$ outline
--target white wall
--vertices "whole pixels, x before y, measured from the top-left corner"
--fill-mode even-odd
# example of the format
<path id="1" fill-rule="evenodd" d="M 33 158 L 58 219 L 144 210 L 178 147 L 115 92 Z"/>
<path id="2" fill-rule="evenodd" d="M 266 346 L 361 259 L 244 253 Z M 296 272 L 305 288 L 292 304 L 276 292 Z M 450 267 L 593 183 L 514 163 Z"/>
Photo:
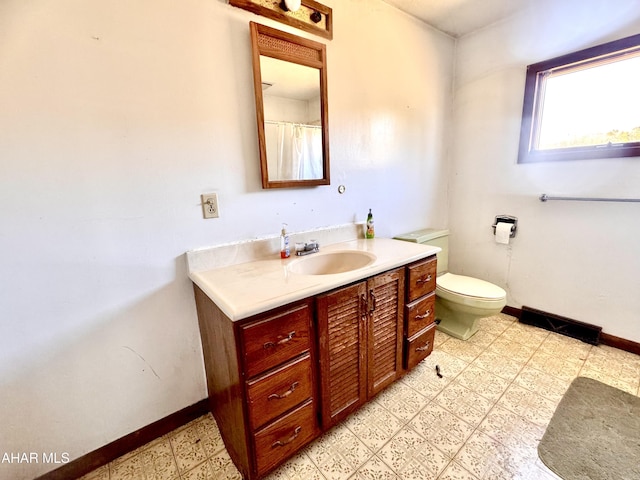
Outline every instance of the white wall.
<path id="1" fill-rule="evenodd" d="M 324 2 L 333 7 L 335 36 L 328 44 L 329 101 L 332 183 L 329 187 L 264 192 L 260 187 L 248 22 L 253 20 L 320 40 L 230 6 L 223 0 L 140 0 L 135 2 L 96 0 L 3 0 L 0 4 L 0 434 L 0 452 L 68 452 L 71 460 L 206 397 L 206 390 L 197 321 L 183 253 L 189 249 L 279 233 L 280 222 L 287 222 L 291 232 L 364 219 L 369 207 L 374 210 L 378 235 L 388 236 L 428 225 L 447 225 L 447 206 L 445 146 L 450 117 L 454 40 L 376 0 L 337 0 Z M 0 463 L 0 478 L 29 479 L 57 465 Z M 221 219 L 202 220 L 199 194 L 215 191 L 219 194 Z M 337 193 L 338 184 L 347 185 L 344 196 Z"/>
<path id="2" fill-rule="evenodd" d="M 456 76 L 450 186 L 451 268 L 460 272 L 488 279 L 506 288 L 509 306 L 519 307 L 525 305 L 601 326 L 604 332 L 640 342 L 640 236 L 640 204 L 563 202 L 539 202 L 540 194 L 599 197 L 640 197 L 640 161 L 636 158 L 517 165 L 517 157 L 526 65 L 640 32 L 640 0 L 621 0 L 613 4 L 604 0 L 536 0 L 525 13 L 462 38 L 457 43 Z M 520 221 L 517 236 L 509 246 L 495 244 L 491 225 L 498 214 L 516 215 Z"/>

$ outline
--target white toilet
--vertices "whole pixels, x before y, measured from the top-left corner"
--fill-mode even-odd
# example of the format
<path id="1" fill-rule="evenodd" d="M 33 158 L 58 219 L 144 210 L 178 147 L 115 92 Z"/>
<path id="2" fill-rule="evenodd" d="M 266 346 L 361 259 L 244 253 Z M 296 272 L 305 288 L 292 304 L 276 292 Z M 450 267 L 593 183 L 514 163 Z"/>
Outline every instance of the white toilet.
<path id="1" fill-rule="evenodd" d="M 500 313 L 506 303 L 506 292 L 501 288 L 489 282 L 466 276 L 458 275 L 448 272 L 448 230 L 425 229 L 397 236 L 397 239 L 440 247 L 441 251 L 437 256 L 436 303 L 435 311 L 436 319 L 439 320 L 438 329 L 454 337 L 464 340 L 468 339 L 478 331 L 480 319 Z"/>

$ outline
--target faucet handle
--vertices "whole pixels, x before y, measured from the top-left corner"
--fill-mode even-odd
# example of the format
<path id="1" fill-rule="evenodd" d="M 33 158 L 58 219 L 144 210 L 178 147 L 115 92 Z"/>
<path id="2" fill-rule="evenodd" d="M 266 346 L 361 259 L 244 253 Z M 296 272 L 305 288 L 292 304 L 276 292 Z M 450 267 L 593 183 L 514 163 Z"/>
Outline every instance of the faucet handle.
<path id="1" fill-rule="evenodd" d="M 305 248 L 304 246 L 305 251 L 317 250 L 319 249 L 319 245 L 317 241 L 315 240 L 310 240 L 309 242 L 305 244 Z"/>

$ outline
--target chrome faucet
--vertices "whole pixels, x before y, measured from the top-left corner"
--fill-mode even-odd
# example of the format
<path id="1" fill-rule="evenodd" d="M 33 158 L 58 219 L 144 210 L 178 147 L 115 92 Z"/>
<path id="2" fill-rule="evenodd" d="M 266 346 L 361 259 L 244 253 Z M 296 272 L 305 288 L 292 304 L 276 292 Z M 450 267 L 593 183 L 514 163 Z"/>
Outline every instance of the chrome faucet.
<path id="1" fill-rule="evenodd" d="M 297 256 L 301 256 L 308 255 L 314 253 L 319 252 L 319 243 L 315 240 L 310 240 L 309 242 L 302 244 L 296 244 L 296 252 L 295 252 Z"/>

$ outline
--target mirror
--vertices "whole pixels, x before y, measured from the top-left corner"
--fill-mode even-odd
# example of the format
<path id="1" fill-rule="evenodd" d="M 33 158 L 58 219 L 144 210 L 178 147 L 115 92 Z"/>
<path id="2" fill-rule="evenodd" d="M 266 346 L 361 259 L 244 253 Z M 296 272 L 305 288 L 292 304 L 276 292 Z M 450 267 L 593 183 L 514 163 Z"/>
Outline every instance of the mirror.
<path id="1" fill-rule="evenodd" d="M 260 158 L 263 188 L 287 188 L 330 184 L 328 134 L 326 53 L 325 45 L 252 22 L 250 22 L 253 54 L 254 85 Z"/>

